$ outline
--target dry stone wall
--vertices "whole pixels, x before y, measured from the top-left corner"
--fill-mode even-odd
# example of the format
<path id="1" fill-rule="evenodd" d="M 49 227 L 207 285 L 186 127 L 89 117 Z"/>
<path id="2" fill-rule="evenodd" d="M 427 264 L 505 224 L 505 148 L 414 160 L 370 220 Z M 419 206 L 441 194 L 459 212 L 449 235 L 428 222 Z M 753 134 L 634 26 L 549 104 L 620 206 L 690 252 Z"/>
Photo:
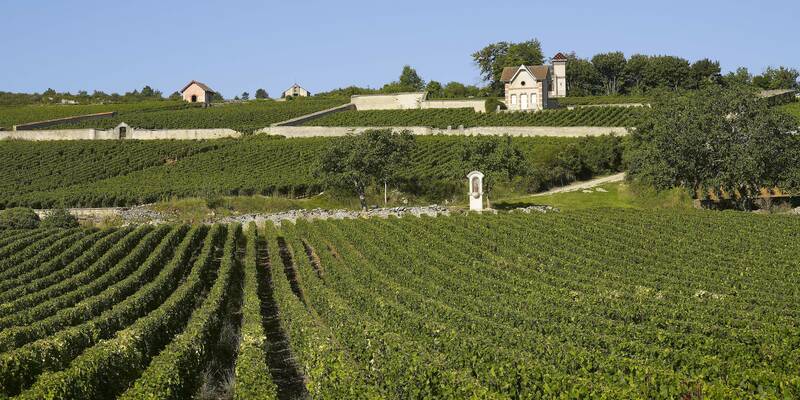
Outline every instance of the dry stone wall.
<path id="1" fill-rule="evenodd" d="M 68 129 L 64 130 L 38 130 L 16 131 L 0 131 L 0 140 L 56 141 L 61 140 L 120 140 L 119 134 L 116 130 L 78 129 Z M 185 129 L 151 130 L 132 129 L 126 133 L 125 139 L 148 140 L 161 140 L 170 139 L 185 140 L 231 138 L 241 137 L 241 133 L 231 129 Z"/>

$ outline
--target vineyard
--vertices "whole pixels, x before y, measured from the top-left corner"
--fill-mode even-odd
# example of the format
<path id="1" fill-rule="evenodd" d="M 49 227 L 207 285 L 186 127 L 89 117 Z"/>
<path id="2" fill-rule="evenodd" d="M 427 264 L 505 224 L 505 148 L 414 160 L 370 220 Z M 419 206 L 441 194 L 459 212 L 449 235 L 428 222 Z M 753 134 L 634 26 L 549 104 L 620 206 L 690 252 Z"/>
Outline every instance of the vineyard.
<path id="1" fill-rule="evenodd" d="M 0 396 L 28 399 L 121 398 L 184 399 L 211 393 L 235 399 L 293 398 L 338 399 L 361 398 L 797 398 L 800 394 L 797 293 L 800 219 L 749 214 L 598 209 L 587 211 L 541 214 L 456 215 L 452 217 L 321 221 L 274 226 L 147 226 L 102 230 L 0 231 Z"/>
<path id="2" fill-rule="evenodd" d="M 562 106 L 598 105 L 613 104 L 649 103 L 652 99 L 644 96 L 629 96 L 627 95 L 623 96 L 619 95 L 615 96 L 573 96 L 551 99 Z"/>
<path id="3" fill-rule="evenodd" d="M 588 108 L 545 110 L 537 112 L 521 112 L 477 113 L 470 109 L 432 109 L 345 111 L 310 121 L 306 125 L 323 126 L 427 126 L 443 129 L 449 127 L 455 128 L 461 125 L 465 127 L 498 126 L 599 126 L 603 127 L 618 126 L 626 127 L 635 126 L 635 121 L 641 110 L 637 108 L 613 107 L 590 107 Z"/>
<path id="4" fill-rule="evenodd" d="M 254 101 L 238 104 L 230 104 L 218 105 L 208 108 L 185 106 L 179 109 L 132 110 L 127 112 L 120 112 L 116 117 L 96 120 L 91 120 L 60 124 L 46 129 L 64 129 L 87 128 L 109 129 L 114 127 L 120 123 L 124 122 L 135 128 L 146 129 L 183 129 L 228 128 L 241 132 L 248 133 L 267 127 L 272 124 L 340 105 L 347 101 L 340 99 L 304 99 L 302 100 L 280 102 L 272 101 Z"/>
<path id="5" fill-rule="evenodd" d="M 14 125 L 60 118 L 115 111 L 120 114 L 124 114 L 170 110 L 176 110 L 190 108 L 189 104 L 183 101 L 143 101 L 145 102 L 109 104 L 75 105 L 36 105 L 14 106 L 0 106 L 0 127 L 10 128 Z"/>
<path id="6" fill-rule="evenodd" d="M 225 195 L 277 194 L 298 196 L 316 194 L 323 190 L 322 182 L 313 173 L 317 161 L 333 138 L 282 139 L 261 135 L 256 135 L 236 140 L 187 141 L 59 142 L 0 142 L 0 209 L 23 205 L 35 208 L 50 208 L 62 205 L 88 207 L 121 206 L 149 203 L 171 197 L 203 196 L 211 193 Z M 463 138 L 447 136 L 420 136 L 411 158 L 411 166 L 401 179 L 409 184 L 425 183 L 436 186 L 445 181 L 460 187 L 464 174 L 459 165 L 459 146 Z M 512 139 L 525 155 L 531 168 L 543 170 L 561 152 L 581 139 L 533 137 Z M 597 137 L 589 140 L 621 152 L 620 137 Z M 612 171 L 597 170 L 592 173 L 607 173 Z"/>

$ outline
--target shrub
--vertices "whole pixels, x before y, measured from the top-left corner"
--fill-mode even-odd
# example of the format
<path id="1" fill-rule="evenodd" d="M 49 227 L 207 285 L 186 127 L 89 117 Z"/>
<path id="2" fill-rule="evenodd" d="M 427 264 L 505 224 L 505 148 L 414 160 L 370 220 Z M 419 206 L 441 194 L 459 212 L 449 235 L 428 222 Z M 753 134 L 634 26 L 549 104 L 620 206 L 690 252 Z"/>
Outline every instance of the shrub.
<path id="1" fill-rule="evenodd" d="M 496 112 L 499 108 L 499 110 L 503 110 L 507 109 L 506 105 L 502 102 L 499 100 L 495 98 L 490 98 L 486 100 L 485 105 L 486 111 L 487 113 L 491 113 Z"/>
<path id="2" fill-rule="evenodd" d="M 32 209 L 19 207 L 21 208 L 12 208 L 0 212 L 0 229 L 33 229 L 37 227 L 39 223 L 39 217 Z"/>
<path id="3" fill-rule="evenodd" d="M 51 211 L 41 222 L 41 227 L 45 228 L 72 228 L 79 227 L 78 219 L 70 213 L 66 208 L 58 208 Z"/>

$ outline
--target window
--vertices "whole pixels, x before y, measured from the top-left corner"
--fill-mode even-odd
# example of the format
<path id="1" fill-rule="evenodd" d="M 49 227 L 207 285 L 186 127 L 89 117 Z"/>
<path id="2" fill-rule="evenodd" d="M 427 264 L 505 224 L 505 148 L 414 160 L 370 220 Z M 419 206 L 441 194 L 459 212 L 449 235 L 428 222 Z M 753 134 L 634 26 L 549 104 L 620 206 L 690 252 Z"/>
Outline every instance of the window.
<path id="1" fill-rule="evenodd" d="M 526 84 L 526 82 L 525 81 L 521 81 L 520 85 L 523 86 L 527 85 Z"/>
<path id="2" fill-rule="evenodd" d="M 533 93 L 530 95 L 531 107 L 532 109 L 536 109 L 537 108 L 536 105 L 537 104 L 536 95 L 537 94 Z"/>
<path id="3" fill-rule="evenodd" d="M 514 105 L 516 104 L 517 100 L 516 95 L 512 94 L 511 97 L 511 104 Z"/>
<path id="4" fill-rule="evenodd" d="M 521 102 L 520 108 L 524 110 L 527 109 L 528 109 L 528 95 L 526 94 L 521 94 L 520 97 L 520 104 Z"/>

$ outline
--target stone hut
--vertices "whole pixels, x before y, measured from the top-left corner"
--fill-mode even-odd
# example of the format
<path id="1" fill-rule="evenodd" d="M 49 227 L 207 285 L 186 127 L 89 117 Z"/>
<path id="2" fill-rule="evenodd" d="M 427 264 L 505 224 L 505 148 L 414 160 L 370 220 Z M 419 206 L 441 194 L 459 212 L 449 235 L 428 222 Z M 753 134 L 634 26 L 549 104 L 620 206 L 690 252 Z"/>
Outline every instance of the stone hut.
<path id="1" fill-rule="evenodd" d="M 211 103 L 212 96 L 215 92 L 213 90 L 203 83 L 198 81 L 192 80 L 180 91 L 185 101 L 192 103 L 202 103 L 205 107 Z"/>

